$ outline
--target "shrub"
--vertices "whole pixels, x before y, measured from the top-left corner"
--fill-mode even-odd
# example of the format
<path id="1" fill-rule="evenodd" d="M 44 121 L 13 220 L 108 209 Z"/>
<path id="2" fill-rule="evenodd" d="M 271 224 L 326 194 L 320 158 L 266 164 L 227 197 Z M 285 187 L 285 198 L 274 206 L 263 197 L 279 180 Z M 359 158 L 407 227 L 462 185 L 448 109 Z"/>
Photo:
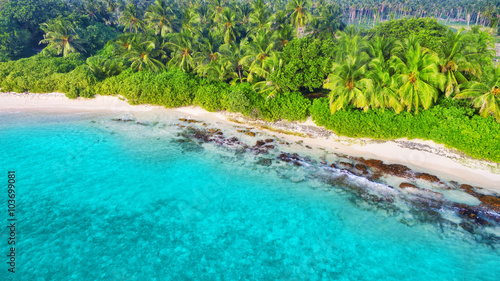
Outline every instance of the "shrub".
<path id="1" fill-rule="evenodd" d="M 124 96 L 133 104 L 139 104 L 146 103 L 165 106 L 166 107 L 175 107 L 191 105 L 198 86 L 198 79 L 193 75 L 184 72 L 178 69 L 173 69 L 157 73 L 149 71 L 142 71 L 134 73 L 130 70 L 123 71 L 120 75 L 108 78 L 97 85 L 95 89 L 96 93 L 107 95 L 115 95 L 119 94 Z"/>
<path id="2" fill-rule="evenodd" d="M 497 134 L 500 130 L 500 125 L 493 117 L 485 118 L 475 115 L 473 109 L 466 107 L 462 107 L 456 102 L 444 100 L 435 106 L 418 114 L 413 114 L 405 112 L 398 114 L 388 110 L 370 110 L 366 113 L 353 108 L 338 111 L 331 115 L 327 98 L 322 98 L 314 101 L 310 109 L 313 120 L 319 125 L 331 130 L 337 134 L 352 137 L 368 137 L 378 139 L 393 139 L 405 137 L 412 139 L 416 138 L 435 141 L 460 150 L 471 156 L 500 162 L 500 138 Z"/>
<path id="3" fill-rule="evenodd" d="M 224 110 L 226 107 L 223 99 L 228 96 L 227 92 L 229 87 L 227 83 L 219 82 L 204 82 L 198 87 L 193 103 L 200 106 L 208 111 L 213 112 L 219 110 Z"/>
<path id="4" fill-rule="evenodd" d="M 70 72 L 79 66 L 85 63 L 81 56 L 70 55 L 65 58 L 59 57 L 47 57 L 40 55 L 32 56 L 32 57 L 4 63 L 0 63 L 0 86 L 3 91 L 25 92 L 27 91 L 41 93 L 52 92 L 57 90 L 61 73 L 66 73 Z"/>
<path id="5" fill-rule="evenodd" d="M 299 120 L 303 120 L 307 119 L 309 108 L 312 103 L 299 92 L 292 92 L 290 93 L 286 92 L 278 94 L 273 98 L 268 98 L 265 104 L 267 115 L 266 113 L 265 119 L 273 121 L 280 119 L 285 119 L 290 121 Z"/>

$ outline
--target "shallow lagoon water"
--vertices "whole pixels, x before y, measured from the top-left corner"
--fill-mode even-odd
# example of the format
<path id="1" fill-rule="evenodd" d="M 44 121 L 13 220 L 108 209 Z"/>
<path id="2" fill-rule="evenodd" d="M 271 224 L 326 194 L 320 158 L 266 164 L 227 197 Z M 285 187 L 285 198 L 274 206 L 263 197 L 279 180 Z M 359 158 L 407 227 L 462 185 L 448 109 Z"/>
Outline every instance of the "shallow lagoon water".
<path id="1" fill-rule="evenodd" d="M 461 229 L 445 228 L 429 223 L 403 224 L 400 217 L 372 208 L 362 208 L 342 186 L 332 186 L 309 177 L 304 181 L 283 176 L 287 171 L 299 177 L 303 172 L 292 166 L 283 166 L 278 169 L 253 164 L 254 156 L 208 145 L 189 146 L 174 141 L 178 128 L 169 123 L 146 127 L 134 124 L 111 122 L 109 116 L 64 116 L 11 114 L 1 116 L 5 122 L 0 125 L 0 163 L 3 171 L 15 169 L 17 177 L 17 266 L 14 280 L 497 280 L 500 275 L 500 251 L 497 244 L 483 243 Z M 0 276 L 12 277 L 4 263 Z M 2 230 L 2 240 L 6 241 L 6 232 Z M 8 252 L 6 244 L 1 251 Z"/>

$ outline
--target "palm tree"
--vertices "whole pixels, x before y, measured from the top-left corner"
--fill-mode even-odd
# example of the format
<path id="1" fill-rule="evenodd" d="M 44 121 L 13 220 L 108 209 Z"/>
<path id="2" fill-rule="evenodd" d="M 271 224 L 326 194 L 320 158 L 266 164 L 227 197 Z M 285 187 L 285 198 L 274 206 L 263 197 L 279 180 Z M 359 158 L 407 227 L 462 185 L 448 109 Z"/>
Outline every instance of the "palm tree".
<path id="1" fill-rule="evenodd" d="M 86 42 L 82 39 L 80 39 L 72 24 L 69 22 L 59 19 L 57 19 L 49 23 L 45 23 L 40 27 L 45 31 L 44 39 L 39 42 L 39 44 L 49 44 L 45 49 L 50 50 L 55 49 L 58 56 L 62 53 L 65 58 L 69 53 L 76 52 L 85 52 L 84 47 L 83 49 L 82 44 Z"/>
<path id="2" fill-rule="evenodd" d="M 107 59 L 101 56 L 94 56 L 87 58 L 86 62 L 90 69 L 94 74 L 97 78 L 102 79 L 118 75 L 126 68 L 122 60 Z"/>
<path id="3" fill-rule="evenodd" d="M 406 51 L 401 58 L 394 55 L 391 62 L 396 70 L 397 74 L 396 79 L 403 106 L 406 106 L 408 113 L 414 109 L 417 114 L 420 106 L 423 106 L 424 109 L 428 109 L 437 99 L 439 94 L 439 90 L 444 91 L 445 77 L 439 70 L 438 65 L 439 60 L 436 54 L 431 54 L 428 50 L 424 50 L 419 44 L 415 42 L 414 38 L 408 38 L 403 44 Z"/>
<path id="4" fill-rule="evenodd" d="M 131 33 L 133 29 L 134 29 L 136 34 L 139 30 L 143 30 L 145 28 L 145 24 L 144 23 L 140 18 L 139 14 L 133 4 L 130 4 L 126 6 L 119 19 L 120 24 L 124 25 L 125 26 L 124 31 L 125 32 L 128 28 Z"/>
<path id="5" fill-rule="evenodd" d="M 288 25 L 284 25 L 281 29 L 275 31 L 273 35 L 273 38 L 275 38 L 277 42 L 278 49 L 281 50 L 292 40 L 296 37 L 295 36 L 294 29 L 292 25 L 286 24 Z"/>
<path id="6" fill-rule="evenodd" d="M 248 80 L 252 81 L 254 70 L 263 67 L 264 63 L 271 55 L 274 51 L 275 42 L 272 40 L 271 35 L 264 30 L 260 30 L 256 35 L 250 35 L 251 43 L 245 46 L 245 56 L 242 60 L 242 64 L 249 66 L 249 73 Z"/>
<path id="7" fill-rule="evenodd" d="M 164 55 L 164 51 L 158 47 L 158 43 L 151 41 L 145 41 L 147 42 L 133 44 L 131 49 L 125 56 L 131 63 L 131 68 L 140 71 L 145 70 L 158 71 L 166 67 L 157 59 Z"/>
<path id="8" fill-rule="evenodd" d="M 223 10 L 226 5 L 226 1 L 224 0 L 211 0 L 211 1 L 208 5 L 208 6 L 210 17 L 211 18 L 213 22 L 218 22 L 222 13 Z"/>
<path id="9" fill-rule="evenodd" d="M 236 78 L 237 74 L 231 70 L 231 64 L 227 61 L 220 61 L 218 62 L 212 62 L 206 65 L 200 66 L 197 70 L 200 76 L 212 81 L 225 81 Z"/>
<path id="10" fill-rule="evenodd" d="M 472 99 L 474 106 L 480 110 L 480 115 L 484 117 L 493 116 L 500 123 L 500 67 L 497 67 L 492 75 L 483 81 L 473 81 L 466 83 L 460 85 L 460 93 L 455 96 L 455 98 L 462 99 Z"/>
<path id="11" fill-rule="evenodd" d="M 187 30 L 192 34 L 198 34 L 200 33 L 200 29 L 199 25 L 201 22 L 201 18 L 199 13 L 193 8 L 189 8 L 184 11 L 181 24 L 182 28 L 183 29 Z"/>
<path id="12" fill-rule="evenodd" d="M 383 37 L 375 37 L 368 43 L 367 47 L 368 53 L 372 59 L 369 64 L 369 71 L 368 76 L 374 81 L 374 89 L 370 101 L 371 108 L 392 108 L 396 113 L 400 113 L 403 109 L 398 91 L 395 84 L 395 71 L 390 61 L 391 56 L 390 52 L 394 45 L 394 40 L 386 39 Z"/>
<path id="13" fill-rule="evenodd" d="M 226 65 L 226 69 L 230 70 L 235 74 L 234 77 L 238 77 L 239 82 L 243 82 L 244 76 L 246 76 L 247 72 L 244 68 L 243 60 L 245 56 L 245 51 L 248 41 L 244 38 L 239 44 L 234 42 L 230 44 L 225 44 L 220 47 L 219 51 L 221 55 L 221 60 L 220 58 L 221 63 Z"/>
<path id="14" fill-rule="evenodd" d="M 168 66 L 176 66 L 180 68 L 185 71 L 192 71 L 195 67 L 195 58 L 194 60 L 195 45 L 197 44 L 197 40 L 187 29 L 178 33 L 169 34 L 166 38 L 171 39 L 163 45 L 172 49 L 171 60 L 168 62 Z"/>
<path id="15" fill-rule="evenodd" d="M 198 68 L 207 65 L 218 60 L 220 58 L 220 54 L 218 51 L 221 42 L 216 37 L 211 34 L 210 33 L 207 37 L 203 38 L 199 45 L 198 43 L 199 50 L 194 56 Z"/>
<path id="16" fill-rule="evenodd" d="M 256 82 L 253 87 L 254 89 L 259 90 L 260 93 L 266 93 L 268 98 L 273 98 L 277 93 L 282 92 L 282 89 L 276 81 L 284 67 L 284 63 L 281 57 L 281 53 L 275 52 L 271 54 L 270 58 L 265 61 L 261 67 L 256 67 L 252 70 L 259 76 L 265 80 Z"/>
<path id="17" fill-rule="evenodd" d="M 322 8 L 319 13 L 319 17 L 314 19 L 314 26 L 315 24 L 314 32 L 320 39 L 332 38 L 338 30 L 343 30 L 346 26 L 342 20 L 342 15 L 340 11 L 339 6 L 331 4 Z"/>
<path id="18" fill-rule="evenodd" d="M 148 24 L 155 32 L 156 35 L 161 35 L 161 37 L 165 37 L 169 33 L 173 32 L 174 26 L 175 15 L 170 7 L 166 4 L 165 0 L 156 0 L 154 5 L 150 6 L 145 14 L 145 20 Z"/>
<path id="19" fill-rule="evenodd" d="M 358 30 L 351 26 L 348 26 L 345 30 L 337 32 L 338 36 L 337 43 L 336 61 L 343 61 L 349 56 L 355 56 L 359 53 L 365 50 L 367 38 L 365 37 L 361 37 L 359 30 Z"/>
<path id="20" fill-rule="evenodd" d="M 232 42 L 236 40 L 235 25 L 235 15 L 231 10 L 226 8 L 227 9 L 224 9 L 220 17 L 220 19 L 222 26 L 222 30 L 225 44 Z"/>
<path id="21" fill-rule="evenodd" d="M 139 40 L 137 34 L 130 33 L 126 33 L 121 35 L 115 40 L 115 49 L 118 55 L 125 53 L 131 50 L 132 49 L 132 45 Z"/>
<path id="22" fill-rule="evenodd" d="M 363 108 L 366 112 L 370 107 L 370 97 L 374 90 L 373 80 L 367 77 L 367 63 L 369 59 L 368 55 L 364 52 L 361 52 L 357 55 L 347 55 L 346 60 L 340 64 L 335 63 L 332 68 L 332 72 L 322 87 L 331 90 L 329 96 L 329 100 L 331 112 L 333 114 L 338 110 L 345 108 L 349 103 L 359 108 Z"/>
<path id="23" fill-rule="evenodd" d="M 252 3 L 253 11 L 250 15 L 249 22 L 251 23 L 251 27 L 250 29 L 252 33 L 256 33 L 260 31 L 262 29 L 268 29 L 270 26 L 270 22 L 271 14 L 268 7 L 264 4 L 262 0 L 257 0 L 253 2 Z"/>
<path id="24" fill-rule="evenodd" d="M 462 33 L 463 28 L 456 33 L 450 30 L 447 34 L 443 49 L 444 55 L 440 60 L 439 64 L 441 73 L 442 73 L 446 76 L 445 91 L 446 96 L 448 97 L 452 94 L 457 94 L 459 90 L 458 84 L 467 82 L 467 78 L 459 71 L 463 71 L 468 73 L 477 74 L 476 69 L 480 68 L 479 64 L 470 62 L 467 57 L 467 53 L 471 51 L 471 49 L 466 42 L 467 36 Z"/>
<path id="25" fill-rule="evenodd" d="M 308 21 L 312 19 L 311 13 L 307 10 L 311 7 L 311 3 L 307 0 L 292 0 L 292 1 L 288 3 L 286 7 L 288 12 L 292 13 L 291 14 L 292 23 L 296 26 L 297 30 L 297 35 L 299 38 L 300 29 L 305 26 L 305 25 Z"/>

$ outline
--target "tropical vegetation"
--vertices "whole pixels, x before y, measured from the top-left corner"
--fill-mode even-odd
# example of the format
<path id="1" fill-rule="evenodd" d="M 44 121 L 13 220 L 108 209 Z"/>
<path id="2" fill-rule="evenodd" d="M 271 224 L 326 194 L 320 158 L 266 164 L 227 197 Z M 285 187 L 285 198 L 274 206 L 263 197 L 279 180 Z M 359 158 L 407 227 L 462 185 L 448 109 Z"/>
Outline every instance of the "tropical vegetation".
<path id="1" fill-rule="evenodd" d="M 170 107 L 198 105 L 210 111 L 227 110 L 266 120 L 304 120 L 311 115 L 316 123 L 343 135 L 390 139 L 402 137 L 431 139 L 459 149 L 473 156 L 500 162 L 500 138 L 500 70 L 494 65 L 493 36 L 479 25 L 496 27 L 498 15 L 496 3 L 489 1 L 440 1 L 425 1 L 362 1 L 355 3 L 348 1 L 300 0 L 280 1 L 253 0 L 249 2 L 232 0 L 188 1 L 158 0 L 17 0 L 0 0 L 0 57 L 0 86 L 2 91 L 63 92 L 69 97 L 91 97 L 95 94 L 122 95 L 132 103 L 149 103 Z M 451 30 L 437 21 L 446 17 L 467 22 L 469 29 Z M 378 23 L 369 29 L 359 29 L 351 24 L 369 19 Z"/>

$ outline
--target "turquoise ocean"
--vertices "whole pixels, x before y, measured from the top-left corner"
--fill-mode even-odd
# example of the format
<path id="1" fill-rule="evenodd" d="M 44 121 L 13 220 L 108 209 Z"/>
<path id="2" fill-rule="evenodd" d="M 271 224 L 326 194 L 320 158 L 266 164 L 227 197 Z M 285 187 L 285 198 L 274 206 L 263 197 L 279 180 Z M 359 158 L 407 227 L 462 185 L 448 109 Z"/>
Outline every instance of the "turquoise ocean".
<path id="1" fill-rule="evenodd" d="M 147 127 L 131 122 L 113 122 L 107 114 L 86 114 L 0 113 L 0 181 L 7 185 L 7 171 L 16 171 L 16 273 L 7 272 L 7 227 L 1 227 L 0 234 L 1 255 L 0 280 L 287 280 L 500 280 L 500 244 L 494 238 L 486 241 L 459 228 L 447 227 L 431 221 L 411 220 L 415 212 L 389 211 L 367 203 L 338 185 L 318 180 L 302 167 L 273 162 L 271 166 L 257 165 L 255 155 L 212 145 L 176 141 L 179 130 L 174 121 L 152 122 Z M 7 187 L 1 193 L 2 226 L 7 224 Z"/>

